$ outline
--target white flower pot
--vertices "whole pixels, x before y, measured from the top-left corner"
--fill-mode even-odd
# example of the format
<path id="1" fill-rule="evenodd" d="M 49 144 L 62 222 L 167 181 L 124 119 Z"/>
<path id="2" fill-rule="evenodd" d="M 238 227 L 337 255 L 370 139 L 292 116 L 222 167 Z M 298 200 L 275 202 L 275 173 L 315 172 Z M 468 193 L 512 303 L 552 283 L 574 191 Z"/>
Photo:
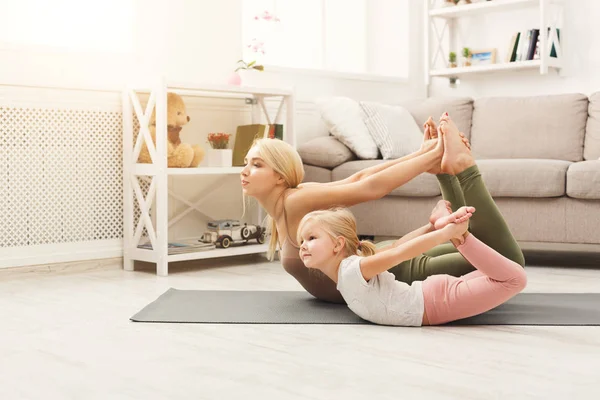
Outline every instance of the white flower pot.
<path id="1" fill-rule="evenodd" d="M 210 149 L 207 154 L 207 167 L 232 167 L 232 149 Z"/>
<path id="2" fill-rule="evenodd" d="M 246 86 L 259 87 L 268 86 L 268 79 L 264 71 L 260 71 L 252 69 L 243 69 L 238 71 L 241 78 L 241 85 Z"/>

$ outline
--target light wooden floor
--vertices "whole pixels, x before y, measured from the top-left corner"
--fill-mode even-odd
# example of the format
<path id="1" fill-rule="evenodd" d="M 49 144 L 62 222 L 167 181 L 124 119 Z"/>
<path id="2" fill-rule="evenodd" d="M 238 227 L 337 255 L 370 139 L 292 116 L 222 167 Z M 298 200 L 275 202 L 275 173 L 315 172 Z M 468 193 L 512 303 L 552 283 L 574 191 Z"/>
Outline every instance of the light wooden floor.
<path id="1" fill-rule="evenodd" d="M 172 266 L 169 278 L 157 278 L 151 269 L 132 272 L 121 271 L 118 260 L 101 261 L 73 270 L 59 266 L 43 269 L 0 271 L 0 399 L 388 399 L 591 399 L 600 397 L 600 327 L 467 327 L 397 328 L 374 326 L 137 324 L 127 319 L 170 287 L 185 289 L 226 289 L 301 290 L 300 286 L 276 264 L 267 263 L 257 255 L 223 260 L 197 261 L 192 267 Z M 600 292 L 600 270 L 568 268 L 529 267 L 529 292 Z"/>

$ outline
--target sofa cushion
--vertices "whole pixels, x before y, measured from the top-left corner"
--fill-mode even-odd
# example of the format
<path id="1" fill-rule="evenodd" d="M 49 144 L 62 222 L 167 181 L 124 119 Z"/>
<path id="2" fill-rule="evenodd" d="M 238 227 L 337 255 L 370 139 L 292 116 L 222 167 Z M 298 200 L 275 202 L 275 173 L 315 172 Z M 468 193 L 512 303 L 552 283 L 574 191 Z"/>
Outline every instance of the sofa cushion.
<path id="1" fill-rule="evenodd" d="M 425 173 L 418 176 L 404 185 L 394 190 L 389 194 L 392 196 L 415 197 L 431 197 L 440 195 L 441 193 L 438 183 L 437 178 L 431 174 Z M 381 163 L 386 161 L 380 160 L 360 160 L 347 162 L 332 170 L 332 180 L 335 181 L 344 179 L 364 169 Z"/>
<path id="2" fill-rule="evenodd" d="M 315 103 L 318 110 L 322 118 L 330 133 L 354 152 L 360 159 L 377 159 L 379 155 L 379 151 L 376 144 L 369 133 L 363 119 L 363 112 L 357 101 L 346 97 L 331 97 L 318 99 Z"/>
<path id="3" fill-rule="evenodd" d="M 455 122 L 460 131 L 464 133 L 467 138 L 470 138 L 471 132 L 471 124 L 473 109 L 473 99 L 466 97 L 432 97 L 424 100 L 405 102 L 401 103 L 412 115 L 422 132 L 424 130 L 423 125 L 430 115 L 436 123 L 444 112 L 448 112 Z"/>
<path id="4" fill-rule="evenodd" d="M 355 154 L 346 146 L 334 137 L 332 136 L 326 136 L 313 139 L 297 147 L 297 150 L 305 164 L 327 168 L 331 169 L 345 162 L 356 159 Z"/>
<path id="5" fill-rule="evenodd" d="M 304 176 L 303 183 L 308 182 L 313 182 L 326 183 L 331 182 L 332 178 L 332 170 L 324 168 L 310 165 L 304 165 L 305 174 Z"/>
<path id="6" fill-rule="evenodd" d="M 404 108 L 400 106 L 394 106 L 373 102 L 358 102 L 364 112 L 364 121 L 370 134 L 380 150 L 383 159 L 396 159 L 412 153 L 419 149 L 423 141 L 423 134 L 410 113 Z"/>
<path id="7" fill-rule="evenodd" d="M 477 99 L 474 104 L 472 129 L 470 138 L 474 155 L 478 158 L 493 159 L 514 158 L 529 159 L 552 159 L 574 161 L 581 161 L 583 157 L 583 144 L 588 114 L 588 98 L 581 94 L 567 94 L 561 95 L 526 97 L 498 97 Z"/>
<path id="8" fill-rule="evenodd" d="M 571 164 L 567 172 L 567 188 L 566 192 L 569 197 L 580 199 L 600 199 L 600 160 L 592 160 L 588 161 L 584 161 Z"/>
<path id="9" fill-rule="evenodd" d="M 589 116 L 588 116 L 585 139 L 584 146 L 584 160 L 595 160 L 600 158 L 600 91 L 590 95 L 588 112 Z"/>
<path id="10" fill-rule="evenodd" d="M 477 164 L 490 194 L 494 197 L 529 197 L 538 198 L 563 196 L 566 192 L 566 180 L 567 170 L 571 164 L 569 161 L 540 159 L 496 159 L 492 160 L 477 160 Z"/>

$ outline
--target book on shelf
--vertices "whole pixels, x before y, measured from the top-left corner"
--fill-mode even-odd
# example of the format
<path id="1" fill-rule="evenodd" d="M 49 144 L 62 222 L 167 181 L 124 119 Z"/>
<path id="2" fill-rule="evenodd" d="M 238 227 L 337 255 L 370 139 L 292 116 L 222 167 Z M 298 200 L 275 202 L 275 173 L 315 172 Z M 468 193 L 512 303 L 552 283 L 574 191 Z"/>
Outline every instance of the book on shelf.
<path id="1" fill-rule="evenodd" d="M 516 50 L 515 45 L 518 41 L 520 36 L 520 32 L 515 32 L 512 36 L 510 40 L 505 62 L 514 62 L 516 59 Z"/>
<path id="2" fill-rule="evenodd" d="M 538 36 L 534 53 L 533 59 L 539 59 L 539 46 L 540 42 L 539 37 L 539 29 L 538 32 Z M 559 57 L 557 55 L 555 43 L 552 43 L 549 56 L 555 58 Z M 555 27 L 556 31 L 556 35 L 558 42 L 559 46 L 560 44 L 560 29 Z M 551 28 L 549 26 L 548 31 L 548 39 L 550 39 Z"/>
<path id="3" fill-rule="evenodd" d="M 178 240 L 168 243 L 168 255 L 187 253 L 201 251 L 211 250 L 215 248 L 215 244 L 211 243 L 206 243 L 202 242 L 199 238 L 190 238 L 186 239 Z M 151 242 L 147 242 L 142 244 L 138 245 L 138 248 L 143 249 L 152 250 L 153 248 Z"/>
<path id="4" fill-rule="evenodd" d="M 272 124 L 268 125 L 260 124 L 252 124 L 248 125 L 242 125 L 237 127 L 235 140 L 232 159 L 232 166 L 243 166 L 245 156 L 255 140 L 262 138 L 273 138 L 283 140 L 283 124 Z"/>
<path id="5" fill-rule="evenodd" d="M 510 40 L 506 60 L 508 62 L 513 62 L 533 60 L 539 59 L 540 33 L 540 29 L 532 29 L 514 33 Z M 555 43 L 552 43 L 550 53 L 550 57 L 556 58 L 557 55 Z M 556 28 L 557 38 L 560 43 L 560 29 Z M 551 28 L 549 26 L 548 31 L 548 39 L 550 39 Z"/>

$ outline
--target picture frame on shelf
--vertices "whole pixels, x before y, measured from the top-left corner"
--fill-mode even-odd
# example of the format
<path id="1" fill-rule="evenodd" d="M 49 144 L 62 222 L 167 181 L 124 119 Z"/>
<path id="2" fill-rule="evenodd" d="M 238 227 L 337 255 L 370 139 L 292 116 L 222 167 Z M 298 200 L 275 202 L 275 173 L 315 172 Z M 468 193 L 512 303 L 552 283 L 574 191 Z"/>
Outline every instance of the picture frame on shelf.
<path id="1" fill-rule="evenodd" d="M 490 65 L 496 63 L 496 54 L 497 52 L 495 48 L 489 48 L 491 49 L 471 50 L 471 63 L 473 66 L 482 65 Z"/>

